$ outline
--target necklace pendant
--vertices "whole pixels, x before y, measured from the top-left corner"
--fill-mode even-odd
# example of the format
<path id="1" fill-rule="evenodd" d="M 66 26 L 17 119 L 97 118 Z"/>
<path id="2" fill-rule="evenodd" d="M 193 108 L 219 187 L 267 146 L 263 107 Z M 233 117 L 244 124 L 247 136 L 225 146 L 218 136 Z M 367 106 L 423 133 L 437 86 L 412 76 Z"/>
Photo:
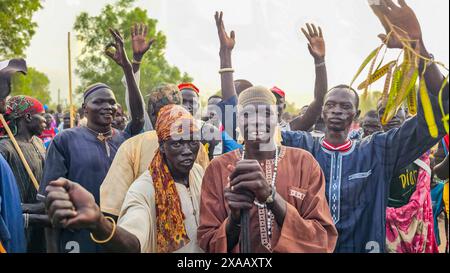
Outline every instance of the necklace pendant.
<path id="1" fill-rule="evenodd" d="M 106 138 L 103 134 L 104 133 L 100 133 L 97 135 L 97 139 L 102 142 L 103 142 L 107 139 Z"/>

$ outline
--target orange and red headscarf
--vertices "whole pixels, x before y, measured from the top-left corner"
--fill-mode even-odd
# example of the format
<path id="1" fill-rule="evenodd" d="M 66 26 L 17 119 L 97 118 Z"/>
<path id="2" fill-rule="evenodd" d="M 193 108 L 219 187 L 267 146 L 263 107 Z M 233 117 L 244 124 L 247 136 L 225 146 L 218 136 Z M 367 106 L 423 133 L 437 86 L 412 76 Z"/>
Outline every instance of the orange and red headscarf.
<path id="1" fill-rule="evenodd" d="M 159 149 L 151 162 L 150 169 L 155 190 L 156 215 L 157 235 L 157 253 L 168 253 L 173 252 L 187 245 L 190 241 L 185 228 L 184 221 L 185 217 L 182 211 L 181 203 L 173 177 Z M 156 132 L 160 143 L 169 140 L 175 134 L 181 134 L 183 129 L 188 125 L 190 136 L 198 130 L 190 113 L 182 107 L 178 105 L 167 105 L 160 110 L 156 124 Z"/>

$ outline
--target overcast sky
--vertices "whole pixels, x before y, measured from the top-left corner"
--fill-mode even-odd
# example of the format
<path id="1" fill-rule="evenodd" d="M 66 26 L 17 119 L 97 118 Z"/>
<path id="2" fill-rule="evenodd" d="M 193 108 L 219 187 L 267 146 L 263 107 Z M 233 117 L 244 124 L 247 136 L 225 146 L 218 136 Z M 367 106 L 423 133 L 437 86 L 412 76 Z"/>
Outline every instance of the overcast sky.
<path id="1" fill-rule="evenodd" d="M 313 60 L 308 51 L 306 40 L 299 31 L 300 27 L 308 22 L 318 23 L 323 29 L 327 47 L 327 63 L 330 87 L 337 84 L 349 83 L 363 59 L 379 44 L 377 34 L 382 33 L 383 29 L 371 11 L 366 0 L 226 0 L 137 0 L 136 5 L 147 10 L 149 16 L 158 20 L 157 28 L 165 33 L 167 37 L 166 57 L 168 61 L 193 77 L 203 94 L 211 94 L 220 89 L 218 48 L 219 44 L 213 16 L 216 10 L 223 10 L 225 14 L 224 19 L 228 31 L 235 30 L 237 42 L 233 57 L 236 78 L 245 78 L 255 84 L 269 87 L 276 85 L 285 90 L 289 100 L 301 106 L 309 103 L 313 96 L 314 80 L 314 67 Z M 45 0 L 41 11 L 37 12 L 34 18 L 39 26 L 27 52 L 28 65 L 46 73 L 50 79 L 52 95 L 56 103 L 57 88 L 61 89 L 63 100 L 67 95 L 68 84 L 67 65 L 67 32 L 71 31 L 76 17 L 81 12 L 86 11 L 92 15 L 97 15 L 105 4 L 116 2 L 113 0 Z M 448 65 L 449 55 L 449 0 L 410 0 L 406 1 L 416 12 L 421 23 L 427 48 L 437 59 Z M 74 40 L 73 50 L 76 54 L 80 49 Z M 74 84 L 78 86 L 79 82 L 75 77 Z"/>

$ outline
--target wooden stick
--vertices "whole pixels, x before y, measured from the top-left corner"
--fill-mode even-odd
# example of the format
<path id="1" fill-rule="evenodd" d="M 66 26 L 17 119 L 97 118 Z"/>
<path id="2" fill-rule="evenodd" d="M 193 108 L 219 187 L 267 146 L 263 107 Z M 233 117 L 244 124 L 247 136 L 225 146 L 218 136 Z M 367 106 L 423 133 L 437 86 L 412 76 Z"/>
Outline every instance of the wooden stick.
<path id="1" fill-rule="evenodd" d="M 249 210 L 241 210 L 241 228 L 240 249 L 240 253 L 251 253 L 250 234 L 250 221 Z"/>
<path id="2" fill-rule="evenodd" d="M 33 184 L 37 191 L 39 190 L 39 184 L 36 179 L 28 163 L 25 158 L 23 153 L 16 140 L 7 123 L 3 115 L 4 114 L 0 114 L 0 120 L 13 144 L 13 145 L 17 152 Z"/>
<path id="3" fill-rule="evenodd" d="M 73 107 L 72 88 L 72 75 L 71 56 L 71 34 L 72 33 L 68 32 L 68 65 L 69 85 L 69 101 L 70 109 L 70 128 L 73 128 L 74 126 L 74 114 Z"/>

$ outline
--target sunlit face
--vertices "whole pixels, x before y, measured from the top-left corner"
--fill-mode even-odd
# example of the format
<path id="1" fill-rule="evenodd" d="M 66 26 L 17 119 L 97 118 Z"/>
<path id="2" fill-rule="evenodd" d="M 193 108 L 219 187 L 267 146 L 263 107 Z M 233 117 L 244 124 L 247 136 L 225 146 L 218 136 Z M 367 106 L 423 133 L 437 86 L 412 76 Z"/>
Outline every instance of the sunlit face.
<path id="1" fill-rule="evenodd" d="M 110 90 L 105 88 L 95 92 L 87 98 L 84 107 L 86 116 L 89 122 L 101 126 L 108 126 L 112 124 L 114 118 L 117 111 L 117 105 L 114 93 Z"/>
<path id="2" fill-rule="evenodd" d="M 169 139 L 162 144 L 161 151 L 165 157 L 166 162 L 171 170 L 176 173 L 184 175 L 188 175 L 194 164 L 200 147 L 200 141 L 190 140 L 183 140 Z"/>
<path id="3" fill-rule="evenodd" d="M 246 143 L 255 144 L 262 144 L 269 143 L 273 139 L 275 131 L 276 126 L 278 121 L 277 105 L 255 104 L 249 104 L 242 108 L 238 108 L 238 124 L 241 132 Z"/>
<path id="4" fill-rule="evenodd" d="M 37 113 L 37 114 L 30 115 L 32 114 L 28 114 L 25 116 L 25 120 L 27 123 L 27 128 L 30 133 L 35 136 L 37 136 L 41 135 L 44 130 L 47 128 L 45 116 L 44 118 L 45 113 Z"/>
<path id="5" fill-rule="evenodd" d="M 322 112 L 322 116 L 327 129 L 330 131 L 338 132 L 348 130 L 355 119 L 358 115 L 358 112 L 356 108 L 356 103 L 355 94 L 347 89 L 340 88 L 338 89 L 334 89 L 327 94 L 323 108 Z"/>
<path id="6" fill-rule="evenodd" d="M 183 89 L 182 91 L 181 89 L 182 99 L 182 104 L 185 109 L 190 112 L 192 116 L 195 116 L 199 108 L 199 99 L 198 95 L 194 90 L 190 89 Z"/>

